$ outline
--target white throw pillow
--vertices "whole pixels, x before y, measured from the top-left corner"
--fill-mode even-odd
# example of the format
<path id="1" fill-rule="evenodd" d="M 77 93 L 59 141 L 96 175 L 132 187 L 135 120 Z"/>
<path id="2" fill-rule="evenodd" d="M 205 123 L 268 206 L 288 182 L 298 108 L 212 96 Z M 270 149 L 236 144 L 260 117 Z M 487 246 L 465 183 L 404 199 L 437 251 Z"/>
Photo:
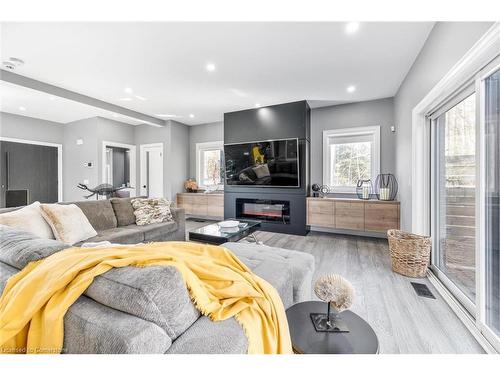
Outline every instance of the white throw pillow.
<path id="1" fill-rule="evenodd" d="M 85 215 L 79 207 L 74 204 L 65 205 L 57 204 L 41 204 L 40 207 L 42 215 L 50 226 L 56 239 L 64 243 L 71 245 L 95 236 L 98 234 L 94 229 Z"/>
<path id="2" fill-rule="evenodd" d="M 0 224 L 8 226 L 31 233 L 38 237 L 46 239 L 55 239 L 54 235 L 50 226 L 45 220 L 42 215 L 39 202 L 37 201 L 23 208 L 10 212 L 0 214 Z"/>

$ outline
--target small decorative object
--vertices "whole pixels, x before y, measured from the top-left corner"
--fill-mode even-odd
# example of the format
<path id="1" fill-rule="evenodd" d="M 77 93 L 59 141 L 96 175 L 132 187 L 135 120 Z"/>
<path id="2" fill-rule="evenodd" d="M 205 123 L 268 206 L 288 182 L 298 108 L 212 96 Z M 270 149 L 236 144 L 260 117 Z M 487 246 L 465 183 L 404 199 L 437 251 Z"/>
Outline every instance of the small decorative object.
<path id="1" fill-rule="evenodd" d="M 387 201 L 391 200 L 391 201 L 395 199 L 398 191 L 398 184 L 396 179 L 393 174 L 379 174 L 376 179 L 375 184 L 375 193 L 380 201 L 381 200 Z"/>
<path id="2" fill-rule="evenodd" d="M 218 226 L 222 228 L 229 228 L 238 227 L 240 223 L 239 221 L 233 220 L 226 220 L 228 221 L 223 221 L 218 223 Z"/>
<path id="3" fill-rule="evenodd" d="M 184 184 L 184 186 L 187 192 L 197 192 L 198 190 L 198 185 L 195 180 L 190 178 L 191 179 L 186 180 Z"/>
<path id="4" fill-rule="evenodd" d="M 321 300 L 327 303 L 327 314 L 317 313 L 311 313 L 310 316 L 316 331 L 319 332 L 350 332 L 345 323 L 341 318 L 339 314 L 343 311 L 349 308 L 352 304 L 354 296 L 354 290 L 350 282 L 341 276 L 334 274 L 330 274 L 321 277 L 316 281 L 314 289 L 316 296 Z"/>
<path id="5" fill-rule="evenodd" d="M 319 197 L 320 185 L 316 184 L 314 184 L 312 185 L 313 197 Z"/>
<path id="6" fill-rule="evenodd" d="M 367 179 L 369 180 L 358 180 L 356 188 L 356 193 L 359 199 L 363 199 L 366 200 L 370 199 L 370 198 L 372 191 L 372 187 L 371 180 Z"/>
<path id="7" fill-rule="evenodd" d="M 87 199 L 95 195 L 97 200 L 98 198 L 99 200 L 99 196 L 105 196 L 107 200 L 108 199 L 115 195 L 116 192 L 129 187 L 124 186 L 122 187 L 113 187 L 113 185 L 107 184 L 101 184 L 93 188 L 89 188 L 87 185 L 80 183 L 76 187 L 83 190 L 85 190 L 91 193 L 91 194 L 83 197 Z"/>
<path id="8" fill-rule="evenodd" d="M 426 276 L 429 264 L 431 251 L 431 238 L 427 236 L 418 235 L 401 231 L 399 230 L 391 229 L 387 232 L 392 265 L 392 270 L 398 273 L 409 277 L 420 278 Z"/>
<path id="9" fill-rule="evenodd" d="M 321 197 L 325 197 L 326 195 L 330 193 L 330 189 L 328 185 L 322 185 L 320 188 Z"/>

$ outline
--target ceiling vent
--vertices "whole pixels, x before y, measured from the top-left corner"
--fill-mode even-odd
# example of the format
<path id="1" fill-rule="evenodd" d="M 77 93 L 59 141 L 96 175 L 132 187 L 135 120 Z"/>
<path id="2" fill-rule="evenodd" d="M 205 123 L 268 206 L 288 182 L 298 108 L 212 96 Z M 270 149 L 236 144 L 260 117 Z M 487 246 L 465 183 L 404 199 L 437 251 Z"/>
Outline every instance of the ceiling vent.
<path id="1" fill-rule="evenodd" d="M 24 64 L 24 61 L 18 58 L 12 57 L 10 57 L 10 58 L 2 63 L 3 67 L 10 70 L 14 70 L 15 68 L 20 66 Z"/>

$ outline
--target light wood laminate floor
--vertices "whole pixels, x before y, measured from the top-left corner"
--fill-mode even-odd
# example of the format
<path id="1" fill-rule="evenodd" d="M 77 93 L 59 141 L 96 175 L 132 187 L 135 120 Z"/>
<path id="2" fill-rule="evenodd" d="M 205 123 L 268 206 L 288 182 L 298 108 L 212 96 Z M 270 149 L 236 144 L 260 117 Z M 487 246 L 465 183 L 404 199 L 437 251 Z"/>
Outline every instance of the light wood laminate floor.
<path id="1" fill-rule="evenodd" d="M 368 321 L 377 334 L 380 344 L 380 353 L 390 354 L 405 353 L 484 353 L 481 347 L 432 286 L 427 279 L 411 279 L 392 272 L 387 240 L 353 236 L 339 235 L 317 232 L 311 232 L 306 236 L 300 236 L 258 231 L 255 236 L 266 245 L 307 252 L 315 257 L 316 269 L 314 279 L 326 273 L 337 273 L 349 280 L 355 288 L 356 295 L 352 310 Z M 435 296 L 435 300 L 417 296 L 409 281 L 415 281 L 427 284 Z M 205 225 L 209 223 L 187 220 L 187 230 Z"/>

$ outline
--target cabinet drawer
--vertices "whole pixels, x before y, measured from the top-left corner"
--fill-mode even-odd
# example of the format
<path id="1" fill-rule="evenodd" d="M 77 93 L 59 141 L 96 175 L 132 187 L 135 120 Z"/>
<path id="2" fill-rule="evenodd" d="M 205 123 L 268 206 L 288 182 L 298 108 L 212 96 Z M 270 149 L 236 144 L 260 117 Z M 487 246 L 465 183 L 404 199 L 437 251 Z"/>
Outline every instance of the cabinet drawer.
<path id="1" fill-rule="evenodd" d="M 307 225 L 325 227 L 329 227 L 333 228 L 334 226 L 334 216 L 332 215 L 318 214 L 313 214 L 309 213 L 307 217 Z"/>
<path id="2" fill-rule="evenodd" d="M 364 230 L 365 223 L 364 222 L 364 202 L 335 202 L 335 227 L 339 229 Z"/>
<path id="3" fill-rule="evenodd" d="M 365 231 L 385 232 L 389 229 L 399 229 L 399 205 L 390 203 L 365 203 Z"/>
<path id="4" fill-rule="evenodd" d="M 330 200 L 326 200 L 308 199 L 307 202 L 308 209 L 308 213 L 312 214 L 316 214 L 333 215 L 334 211 L 334 202 Z"/>
<path id="5" fill-rule="evenodd" d="M 223 218 L 224 216 L 224 197 L 220 195 L 208 195 L 207 198 L 207 216 L 212 217 Z"/>

